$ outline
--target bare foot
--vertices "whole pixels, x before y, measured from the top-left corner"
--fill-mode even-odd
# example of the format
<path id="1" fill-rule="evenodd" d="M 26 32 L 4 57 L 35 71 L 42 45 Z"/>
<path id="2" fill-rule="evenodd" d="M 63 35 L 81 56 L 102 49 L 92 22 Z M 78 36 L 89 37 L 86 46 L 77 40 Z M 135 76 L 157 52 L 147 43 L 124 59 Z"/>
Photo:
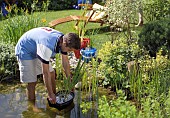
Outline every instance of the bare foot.
<path id="1" fill-rule="evenodd" d="M 42 112 L 42 110 L 38 108 L 35 102 L 35 100 L 29 100 L 28 103 L 28 110 L 33 111 L 37 113 Z"/>
<path id="2" fill-rule="evenodd" d="M 33 111 L 37 113 L 39 113 L 43 111 L 35 106 L 33 106 Z"/>

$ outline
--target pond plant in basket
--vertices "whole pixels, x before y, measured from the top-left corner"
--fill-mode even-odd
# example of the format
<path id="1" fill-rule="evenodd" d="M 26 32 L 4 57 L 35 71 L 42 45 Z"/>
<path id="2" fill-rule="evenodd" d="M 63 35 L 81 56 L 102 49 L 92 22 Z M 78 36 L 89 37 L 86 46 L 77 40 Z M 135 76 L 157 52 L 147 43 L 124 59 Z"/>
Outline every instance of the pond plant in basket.
<path id="1" fill-rule="evenodd" d="M 63 87 L 65 88 L 63 88 L 56 93 L 56 104 L 51 104 L 49 100 L 48 101 L 48 97 L 47 99 L 50 107 L 53 107 L 58 109 L 59 110 L 65 109 L 65 108 L 73 103 L 74 96 L 74 92 L 73 91 L 74 87 L 82 78 L 84 74 L 85 70 L 83 67 L 84 63 L 84 61 L 83 63 L 80 59 L 79 61 L 76 68 L 75 69 L 73 73 L 73 75 L 70 79 L 70 77 L 68 78 L 65 76 L 63 76 Z"/>

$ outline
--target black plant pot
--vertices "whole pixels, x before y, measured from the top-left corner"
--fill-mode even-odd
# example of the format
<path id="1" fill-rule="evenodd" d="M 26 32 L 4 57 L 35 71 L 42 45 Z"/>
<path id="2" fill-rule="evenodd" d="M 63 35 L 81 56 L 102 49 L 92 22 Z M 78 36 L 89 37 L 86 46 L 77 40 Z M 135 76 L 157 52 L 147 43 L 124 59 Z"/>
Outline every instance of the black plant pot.
<path id="1" fill-rule="evenodd" d="M 52 107 L 57 108 L 59 110 L 65 109 L 67 106 L 72 105 L 70 104 L 74 102 L 73 101 L 74 97 L 75 97 L 74 92 L 67 92 L 64 90 L 57 92 L 56 95 L 56 104 L 51 104 L 48 98 L 47 98 L 49 106 Z M 66 98 L 64 97 L 67 96 Z"/>

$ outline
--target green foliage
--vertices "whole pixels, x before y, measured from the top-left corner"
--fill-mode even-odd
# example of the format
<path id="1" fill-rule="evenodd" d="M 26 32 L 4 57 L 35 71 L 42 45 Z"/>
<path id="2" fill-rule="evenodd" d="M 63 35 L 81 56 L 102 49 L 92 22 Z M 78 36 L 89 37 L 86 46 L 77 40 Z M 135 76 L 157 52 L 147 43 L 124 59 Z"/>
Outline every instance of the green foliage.
<path id="1" fill-rule="evenodd" d="M 133 102 L 127 101 L 122 91 L 118 91 L 118 98 L 109 102 L 108 101 L 106 97 L 107 96 L 101 96 L 103 97 L 99 98 L 99 103 L 98 112 L 99 118 L 154 118 L 168 118 L 170 115 L 170 101 L 169 103 L 170 97 L 170 91 L 167 95 L 164 93 L 162 93 L 158 95 L 155 94 L 154 89 L 155 88 L 151 88 L 150 91 L 150 92 L 154 92 L 153 93 L 149 95 L 142 98 L 141 97 L 141 102 L 140 109 L 136 109 L 138 108 L 134 105 L 133 106 Z"/>
<path id="2" fill-rule="evenodd" d="M 3 21 L 3 25 L 1 30 L 2 30 L 0 33 L 1 33 L 0 36 L 2 40 L 1 41 L 8 43 L 12 43 L 16 44 L 19 39 L 23 34 L 24 33 L 29 30 L 36 27 L 41 26 L 43 26 L 43 21 L 40 21 L 42 20 L 38 17 L 38 13 L 37 15 L 33 14 L 32 15 L 24 14 L 26 15 L 17 16 L 12 18 L 8 18 L 8 19 Z"/>
<path id="3" fill-rule="evenodd" d="M 129 39 L 129 42 L 132 38 L 132 27 L 134 27 L 136 23 L 137 25 L 138 20 L 138 16 L 137 14 L 139 10 L 141 3 L 140 1 L 136 0 L 106 0 L 106 5 L 107 9 L 105 9 L 106 14 L 108 14 L 108 16 L 105 21 L 106 23 L 110 25 L 113 30 L 113 27 L 120 27 L 127 30 L 125 31 L 127 32 L 123 32 L 126 34 L 127 38 L 128 41 Z"/>
<path id="4" fill-rule="evenodd" d="M 37 11 L 47 11 L 51 0 L 18 0 L 18 4 L 17 5 L 19 9 L 22 9 L 30 11 L 28 12 Z"/>
<path id="5" fill-rule="evenodd" d="M 170 88 L 167 96 L 167 99 L 165 101 L 165 114 L 163 114 L 167 117 L 170 117 Z"/>
<path id="6" fill-rule="evenodd" d="M 20 8 L 17 8 L 19 7 L 15 4 L 12 5 L 8 7 L 10 8 L 6 9 L 8 13 L 5 17 L 1 14 L 1 18 L 0 19 L 6 19 L 17 16 L 18 15 L 24 14 L 24 9 Z"/>
<path id="7" fill-rule="evenodd" d="M 138 70 L 132 70 L 129 74 L 128 76 L 129 80 L 129 84 L 131 93 L 136 100 L 137 100 L 140 105 L 141 102 L 141 98 L 143 98 L 143 96 L 151 96 L 156 97 L 163 93 L 167 93 L 170 87 L 170 82 L 169 84 L 170 78 L 169 70 L 170 66 L 170 60 L 166 57 L 168 56 L 162 56 L 158 53 L 157 57 L 156 59 L 152 58 L 148 55 L 143 56 L 143 57 L 138 59 L 138 61 L 139 65 Z"/>
<path id="8" fill-rule="evenodd" d="M 111 84 L 113 88 L 113 86 L 119 86 L 125 84 L 127 73 L 127 62 L 134 60 L 139 56 L 142 52 L 136 44 L 135 42 L 133 43 L 129 46 L 128 45 L 125 40 L 126 39 L 121 38 L 121 39 L 115 41 L 113 45 L 111 42 L 106 42 L 99 51 L 98 56 L 102 61 L 99 66 L 99 70 L 100 70 L 102 75 L 103 75 L 105 79 L 103 84 L 108 85 L 106 84 Z"/>
<path id="9" fill-rule="evenodd" d="M 125 27 L 127 24 L 125 23 L 135 23 L 136 20 L 137 22 L 136 16 L 137 10 L 138 12 L 138 7 L 135 6 L 139 6 L 139 1 L 130 1 L 129 3 L 129 0 L 106 0 L 106 7 L 108 7 L 108 10 L 107 8 L 106 12 L 108 15 L 107 19 L 108 23 L 112 25 L 117 26 Z"/>
<path id="10" fill-rule="evenodd" d="M 59 10 L 68 9 L 72 9 L 74 4 L 75 6 L 77 4 L 77 0 L 51 0 L 49 7 L 49 10 Z"/>
<path id="11" fill-rule="evenodd" d="M 0 82 L 3 78 L 4 79 L 7 77 L 15 76 L 16 72 L 18 68 L 17 66 L 17 62 L 16 57 L 14 51 L 15 47 L 14 46 L 10 44 L 0 43 Z"/>
<path id="12" fill-rule="evenodd" d="M 111 100 L 109 103 L 108 101 L 106 97 L 107 96 L 102 96 L 99 100 L 99 105 L 98 112 L 99 118 L 137 118 L 137 111 L 136 106 L 131 103 L 128 101 L 126 101 L 126 97 L 124 95 L 122 91 L 118 91 L 119 96 L 118 97 L 116 100 Z"/>
<path id="13" fill-rule="evenodd" d="M 56 56 L 56 62 L 55 60 L 56 65 L 55 69 L 56 67 L 57 80 L 59 80 L 63 82 L 61 83 L 57 83 L 57 86 L 59 90 L 63 90 L 63 89 L 67 91 L 65 92 L 70 92 L 79 81 L 81 81 L 81 79 L 82 79 L 85 72 L 84 65 L 85 62 L 83 62 L 80 60 L 79 59 L 78 63 L 72 72 L 72 74 L 73 74 L 71 78 L 70 77 L 66 77 L 60 62 L 61 62 L 60 56 L 58 53 Z"/>
<path id="14" fill-rule="evenodd" d="M 156 59 L 150 58 L 146 58 L 142 60 L 140 60 L 140 70 L 142 74 L 142 80 L 145 84 L 145 88 L 146 87 L 148 83 L 148 87 L 149 86 L 147 94 L 150 93 L 150 88 L 155 88 L 155 92 L 157 92 L 157 94 L 158 94 L 168 91 L 170 86 L 169 85 L 170 83 L 169 82 L 170 74 L 167 72 L 169 72 L 170 64 L 170 60 L 165 56 L 158 55 Z"/>
<path id="15" fill-rule="evenodd" d="M 71 77 L 67 78 L 66 76 L 62 76 L 64 77 L 63 80 L 63 84 L 65 88 L 65 90 L 70 91 L 72 90 L 79 81 L 81 81 L 81 80 L 83 76 L 85 71 L 84 67 L 83 67 L 85 62 L 81 63 L 81 59 L 80 59 L 76 67 L 74 73 L 73 71 L 73 76 L 70 78 Z"/>
<path id="16" fill-rule="evenodd" d="M 31 12 L 32 11 L 31 6 L 33 2 L 33 0 L 17 0 L 18 2 L 17 6 L 18 6 L 19 9 L 29 10 L 27 11 Z"/>
<path id="17" fill-rule="evenodd" d="M 168 97 L 164 94 L 166 93 L 162 93 L 158 95 L 155 94 L 154 89 L 155 88 L 150 88 L 150 92 L 152 92 L 152 94 L 151 94 L 146 97 L 146 96 L 142 98 L 141 99 L 141 111 L 140 109 L 138 117 L 141 118 L 145 118 L 143 117 L 150 118 L 152 117 L 157 118 L 166 118 L 167 116 L 166 112 L 165 111 L 165 106 L 166 102 L 164 102 L 168 100 Z M 169 109 L 169 106 L 168 107 Z"/>
<path id="18" fill-rule="evenodd" d="M 82 112 L 84 113 L 88 113 L 87 112 L 91 107 L 92 109 L 92 102 L 82 102 L 80 106 L 81 109 L 82 107 Z"/>
<path id="19" fill-rule="evenodd" d="M 32 11 L 47 11 L 50 3 L 50 0 L 33 0 L 32 5 L 31 3 L 31 7 Z"/>
<path id="20" fill-rule="evenodd" d="M 167 97 L 166 95 L 161 93 L 167 93 L 170 83 L 170 73 L 169 67 L 170 69 L 170 64 L 169 60 L 165 57 L 158 55 L 156 60 L 149 57 L 141 59 L 142 52 L 139 48 L 136 42 L 132 42 L 132 44 L 128 45 L 125 39 L 121 38 L 113 43 L 108 42 L 101 47 L 101 42 L 105 42 L 106 38 L 103 34 L 99 34 L 95 33 L 94 38 L 97 40 L 93 43 L 95 44 L 99 43 L 99 48 L 102 48 L 99 52 L 98 56 L 102 61 L 99 67 L 100 70 L 104 79 L 105 84 L 112 84 L 112 86 L 117 86 L 121 84 L 126 84 L 127 78 L 127 70 L 126 63 L 137 58 L 140 63 L 141 72 L 139 76 L 134 76 L 135 81 L 133 85 L 129 85 L 135 90 L 131 92 L 136 92 L 141 95 L 138 100 L 141 107 L 140 111 L 138 115 L 136 115 L 137 111 L 134 105 L 127 101 L 126 102 L 126 97 L 122 96 L 121 90 L 117 100 L 107 101 L 106 97 L 100 98 L 99 103 L 99 117 L 109 118 L 124 117 L 136 118 L 137 117 L 141 118 L 146 117 L 150 118 L 151 117 L 159 117 L 161 118 L 166 117 L 170 117 L 170 105 L 169 100 L 170 92 Z M 4 28 L 1 31 L 5 34 L 8 33 L 7 36 L 5 36 L 1 37 L 2 40 L 8 42 L 13 42 L 15 36 L 19 38 L 22 33 L 19 32 L 25 32 L 21 29 L 29 30 L 27 29 L 34 27 L 39 22 L 38 18 L 30 18 L 30 22 L 30 24 L 25 21 L 29 22 L 29 18 L 27 19 L 28 16 L 18 16 L 21 18 L 11 18 L 8 20 L 4 20 L 2 26 L 5 27 L 6 24 L 14 29 L 9 30 Z M 3 79 L 8 76 L 15 75 L 17 62 L 14 53 L 14 46 L 7 44 L 1 44 L 0 49 L 0 74 L 0 79 Z M 155 27 L 161 29 L 162 27 L 166 27 L 163 32 L 158 30 L 159 37 L 156 33 L 156 37 L 163 39 L 162 37 L 170 37 L 169 33 L 169 21 L 162 20 L 161 27 Z M 66 27 L 71 24 L 66 24 L 60 25 L 56 28 L 66 31 Z M 170 44 L 170 39 L 168 38 L 163 44 L 166 50 Z M 83 104 L 82 107 L 84 107 L 85 113 L 91 104 L 91 103 L 87 104 Z M 86 72 L 86 77 L 90 76 L 91 77 L 95 75 L 96 71 L 92 71 L 90 74 Z M 50 18 L 54 19 L 56 12 L 52 13 L 49 12 Z M 79 13 L 74 10 L 74 11 L 68 13 L 71 14 Z M 59 11 L 58 14 L 64 14 L 64 11 Z M 20 19 L 25 17 L 24 21 L 17 20 Z M 64 83 L 68 86 L 70 81 Z M 15 31 L 16 29 L 18 31 L 15 33 L 10 33 Z M 151 35 L 142 34 L 149 37 Z M 159 43 L 160 40 L 155 40 Z M 96 26 L 94 23 L 92 27 Z M 148 32 L 152 32 L 150 31 L 148 27 Z M 142 77 L 142 81 L 138 81 L 141 79 Z M 63 84 L 58 83 L 62 86 Z M 69 15 L 67 13 L 65 16 Z M 26 23 L 30 25 L 26 25 L 25 25 Z M 162 49 L 161 47 L 158 49 Z M 56 71 L 58 70 L 56 67 Z M 155 35 L 151 36 L 154 37 Z M 17 38 L 16 41 L 19 39 Z M 70 26 L 69 29 L 70 32 Z"/>
<path id="21" fill-rule="evenodd" d="M 144 15 L 146 20 L 149 21 L 159 20 L 163 18 L 170 18 L 170 7 L 169 7 L 170 5 L 170 1 L 168 0 L 143 0 L 143 7 Z"/>
<path id="22" fill-rule="evenodd" d="M 29 12 L 36 11 L 40 11 L 55 10 L 60 10 L 67 9 L 71 9 L 74 7 L 72 6 L 77 4 L 77 0 L 18 0 L 18 4 L 17 5 L 19 9 L 22 9 L 30 11 Z"/>
<path id="23" fill-rule="evenodd" d="M 150 22 L 145 25 L 144 26 L 142 30 L 139 35 L 139 38 L 138 43 L 140 47 L 144 47 L 147 51 L 149 51 L 151 56 L 155 56 L 159 49 L 163 46 L 165 46 L 170 47 L 170 42 L 169 44 L 170 36 L 169 38 L 170 34 L 170 20 L 168 19 L 164 19 L 166 20 L 162 20 Z"/>

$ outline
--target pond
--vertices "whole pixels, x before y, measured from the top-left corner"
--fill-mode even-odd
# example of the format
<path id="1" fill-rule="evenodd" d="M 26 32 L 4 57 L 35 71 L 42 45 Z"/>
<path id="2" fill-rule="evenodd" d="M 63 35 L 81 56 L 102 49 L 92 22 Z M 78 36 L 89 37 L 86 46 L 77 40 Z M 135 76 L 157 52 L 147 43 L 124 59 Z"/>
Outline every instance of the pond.
<path id="1" fill-rule="evenodd" d="M 84 94 L 83 92 L 79 90 L 75 90 L 75 96 L 74 101 L 70 106 L 65 109 L 60 111 L 55 108 L 49 107 L 47 100 L 47 97 L 44 85 L 43 86 L 43 82 L 38 82 L 36 89 L 36 102 L 35 100 L 36 107 L 34 107 L 34 106 L 31 102 L 27 101 L 27 98 L 25 90 L 26 90 L 26 85 L 20 84 L 13 85 L 5 84 L 0 84 L 0 116 L 3 118 L 41 118 L 39 117 L 44 118 L 97 118 L 97 110 L 96 103 L 93 104 L 95 105 L 86 112 L 88 113 L 83 113 L 81 107 L 80 109 L 80 104 L 79 104 L 81 100 L 85 99 L 89 101 L 92 99 L 90 98 L 84 97 L 80 98 L 81 95 L 85 95 Z M 108 92 L 102 88 L 99 88 L 99 91 L 100 95 L 107 94 L 108 94 Z"/>

